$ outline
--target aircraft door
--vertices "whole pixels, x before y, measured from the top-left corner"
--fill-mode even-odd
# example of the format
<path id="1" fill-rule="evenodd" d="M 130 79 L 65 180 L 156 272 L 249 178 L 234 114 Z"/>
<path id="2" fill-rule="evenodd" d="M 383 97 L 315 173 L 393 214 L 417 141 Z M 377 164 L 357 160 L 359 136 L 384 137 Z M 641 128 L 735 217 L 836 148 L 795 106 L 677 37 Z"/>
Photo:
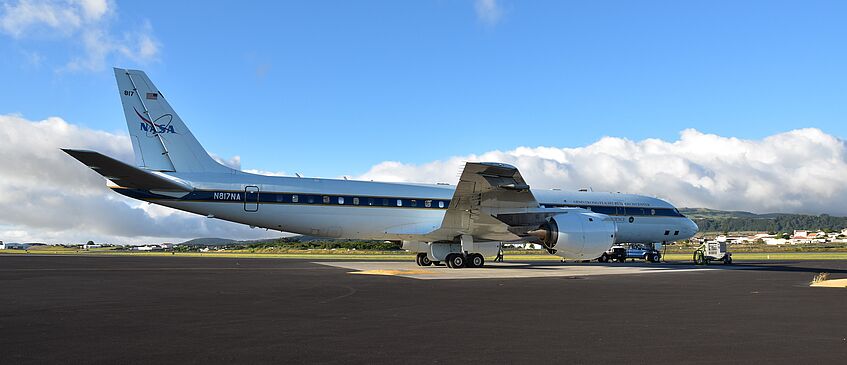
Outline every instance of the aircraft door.
<path id="1" fill-rule="evenodd" d="M 246 186 L 245 189 L 244 206 L 244 210 L 248 212 L 254 212 L 258 211 L 259 201 L 259 188 L 256 186 Z"/>

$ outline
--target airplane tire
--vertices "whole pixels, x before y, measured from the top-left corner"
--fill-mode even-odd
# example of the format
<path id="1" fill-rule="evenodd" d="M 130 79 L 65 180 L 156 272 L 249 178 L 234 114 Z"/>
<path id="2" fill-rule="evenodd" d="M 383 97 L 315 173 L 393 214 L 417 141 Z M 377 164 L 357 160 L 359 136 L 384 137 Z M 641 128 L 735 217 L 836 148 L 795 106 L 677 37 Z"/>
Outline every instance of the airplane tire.
<path id="1" fill-rule="evenodd" d="M 421 260 L 421 253 L 418 253 L 415 258 L 415 262 L 417 265 L 418 266 L 423 266 Z"/>
<path id="2" fill-rule="evenodd" d="M 661 257 L 659 254 L 655 253 L 651 255 L 651 261 L 655 263 L 659 263 L 661 261 Z"/>
<path id="3" fill-rule="evenodd" d="M 480 254 L 477 253 L 469 255 L 468 259 L 467 266 L 470 267 L 474 268 L 483 267 L 485 262 L 484 257 Z"/>
<path id="4" fill-rule="evenodd" d="M 609 259 L 607 254 L 605 253 L 603 253 L 597 260 L 602 263 L 608 262 Z"/>
<path id="5" fill-rule="evenodd" d="M 420 259 L 420 266 L 428 266 L 432 265 L 432 262 L 428 257 L 426 253 L 419 253 L 418 256 Z"/>
<path id="6" fill-rule="evenodd" d="M 465 267 L 466 261 L 463 255 L 454 253 L 448 255 L 446 261 L 447 259 L 447 266 L 450 268 L 457 269 Z"/>

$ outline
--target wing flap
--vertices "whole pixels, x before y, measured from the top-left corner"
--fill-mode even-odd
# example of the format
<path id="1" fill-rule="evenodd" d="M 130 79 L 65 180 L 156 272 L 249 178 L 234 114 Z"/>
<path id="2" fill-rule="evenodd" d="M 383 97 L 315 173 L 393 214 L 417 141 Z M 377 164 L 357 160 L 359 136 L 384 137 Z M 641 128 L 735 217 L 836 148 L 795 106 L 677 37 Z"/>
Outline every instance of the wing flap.
<path id="1" fill-rule="evenodd" d="M 439 229 L 443 234 L 469 234 L 480 238 L 494 240 L 513 240 L 521 238 L 510 230 L 509 224 L 496 218 L 497 214 L 502 211 L 508 211 L 512 213 L 519 213 L 539 208 L 539 205 L 516 167 L 506 164 L 492 163 L 467 162 L 463 171 L 450 204 Z"/>

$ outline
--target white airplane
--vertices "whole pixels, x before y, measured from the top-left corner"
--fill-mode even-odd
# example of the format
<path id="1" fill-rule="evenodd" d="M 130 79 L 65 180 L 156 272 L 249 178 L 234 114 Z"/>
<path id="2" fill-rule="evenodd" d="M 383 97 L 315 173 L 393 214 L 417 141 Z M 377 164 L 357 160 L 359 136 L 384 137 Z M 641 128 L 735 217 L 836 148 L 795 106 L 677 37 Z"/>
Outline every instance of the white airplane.
<path id="1" fill-rule="evenodd" d="M 453 268 L 484 266 L 484 257 L 495 253 L 503 241 L 526 241 L 539 243 L 550 253 L 568 259 L 585 260 L 598 258 L 615 243 L 664 242 L 691 238 L 699 228 L 665 200 L 643 196 L 617 193 L 569 192 L 554 190 L 532 191 L 515 167 L 503 163 L 467 162 L 456 186 L 268 176 L 247 173 L 221 165 L 209 156 L 162 94 L 142 71 L 115 68 L 115 75 L 135 155 L 135 167 L 93 151 L 67 149 L 63 150 L 107 179 L 111 189 L 125 196 L 197 214 L 264 228 L 321 237 L 403 241 L 403 248 L 418 253 L 416 262 L 424 267 L 440 261 Z"/>

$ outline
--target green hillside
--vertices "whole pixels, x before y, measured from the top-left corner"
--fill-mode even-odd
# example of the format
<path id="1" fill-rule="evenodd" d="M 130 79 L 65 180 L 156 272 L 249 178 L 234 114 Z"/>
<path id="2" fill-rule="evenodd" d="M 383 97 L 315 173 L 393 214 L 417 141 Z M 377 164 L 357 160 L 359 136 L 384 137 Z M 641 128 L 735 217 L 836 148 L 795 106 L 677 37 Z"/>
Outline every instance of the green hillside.
<path id="1" fill-rule="evenodd" d="M 681 208 L 680 212 L 695 221 L 700 228 L 700 232 L 730 232 L 753 231 L 782 232 L 790 232 L 796 229 L 817 230 L 840 230 L 847 227 L 847 217 L 836 217 L 824 214 L 816 216 L 812 215 L 774 213 L 758 214 L 741 211 L 724 211 L 701 208 Z"/>

